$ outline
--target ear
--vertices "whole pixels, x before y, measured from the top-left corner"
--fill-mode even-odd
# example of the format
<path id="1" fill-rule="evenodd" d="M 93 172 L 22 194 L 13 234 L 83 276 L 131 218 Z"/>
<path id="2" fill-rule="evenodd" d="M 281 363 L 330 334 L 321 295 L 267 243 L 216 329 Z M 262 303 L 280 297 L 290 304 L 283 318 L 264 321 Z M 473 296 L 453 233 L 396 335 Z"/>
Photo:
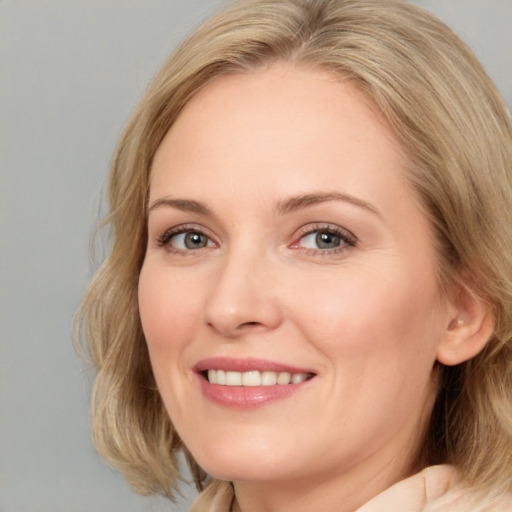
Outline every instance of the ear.
<path id="1" fill-rule="evenodd" d="M 438 346 L 437 359 L 440 363 L 449 366 L 457 365 L 474 357 L 485 347 L 493 332 L 494 326 L 494 320 L 490 305 L 477 295 L 466 285 L 460 285 L 452 299 L 448 300 L 448 319 L 445 334 Z"/>

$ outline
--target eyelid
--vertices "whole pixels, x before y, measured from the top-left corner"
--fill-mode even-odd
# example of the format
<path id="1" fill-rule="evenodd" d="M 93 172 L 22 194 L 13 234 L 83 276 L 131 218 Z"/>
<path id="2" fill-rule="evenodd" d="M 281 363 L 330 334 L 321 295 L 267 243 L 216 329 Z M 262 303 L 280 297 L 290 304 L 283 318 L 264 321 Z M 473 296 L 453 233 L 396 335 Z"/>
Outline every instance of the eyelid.
<path id="1" fill-rule="evenodd" d="M 155 240 L 157 245 L 160 247 L 166 247 L 169 251 L 181 253 L 182 252 L 192 252 L 192 250 L 182 251 L 179 249 L 174 248 L 169 245 L 170 240 L 177 235 L 185 233 L 197 233 L 205 236 L 216 245 L 219 245 L 215 238 L 210 232 L 210 231 L 203 226 L 192 223 L 187 223 L 171 227 L 165 230 L 159 235 L 157 235 Z M 199 247 L 196 251 L 201 249 Z"/>
<path id="2" fill-rule="evenodd" d="M 335 254 L 357 245 L 358 241 L 357 237 L 350 231 L 336 224 L 321 222 L 317 222 L 307 224 L 299 228 L 293 235 L 293 240 L 287 247 L 310 253 L 329 254 Z M 159 235 L 155 237 L 155 242 L 158 247 L 166 248 L 168 251 L 179 254 L 192 253 L 196 253 L 204 249 L 211 249 L 212 247 L 205 247 L 194 249 L 183 250 L 178 248 L 172 247 L 169 243 L 174 236 L 185 233 L 197 233 L 205 236 L 216 246 L 218 246 L 218 242 L 210 230 L 199 224 L 191 223 L 187 223 L 174 226 L 165 230 Z M 319 248 L 315 249 L 300 246 L 300 242 L 303 238 L 316 232 L 323 232 L 327 232 L 340 237 L 343 242 L 341 246 L 332 248 Z"/>
<path id="3" fill-rule="evenodd" d="M 347 229 L 335 224 L 327 223 L 311 223 L 303 226 L 297 230 L 293 237 L 294 241 L 290 245 L 291 248 L 296 249 L 302 249 L 310 251 L 317 251 L 323 253 L 329 253 L 338 252 L 347 248 L 357 245 L 358 241 L 357 237 Z M 299 245 L 299 243 L 303 238 L 316 232 L 321 232 L 323 231 L 328 232 L 340 237 L 344 241 L 345 245 L 341 247 L 329 249 L 314 249 L 304 248 Z"/>

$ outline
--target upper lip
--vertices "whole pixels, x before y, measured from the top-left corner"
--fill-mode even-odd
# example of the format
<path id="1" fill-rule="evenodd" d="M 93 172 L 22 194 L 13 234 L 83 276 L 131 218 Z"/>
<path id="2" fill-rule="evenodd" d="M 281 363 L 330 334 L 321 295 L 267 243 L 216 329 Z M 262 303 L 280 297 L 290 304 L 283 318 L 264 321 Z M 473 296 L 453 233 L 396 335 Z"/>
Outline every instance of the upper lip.
<path id="1" fill-rule="evenodd" d="M 211 369 L 229 371 L 243 372 L 254 371 L 262 371 L 287 372 L 292 374 L 303 373 L 315 374 L 308 368 L 301 368 L 290 365 L 264 359 L 252 358 L 213 357 L 200 360 L 194 367 L 194 372 L 201 373 Z"/>

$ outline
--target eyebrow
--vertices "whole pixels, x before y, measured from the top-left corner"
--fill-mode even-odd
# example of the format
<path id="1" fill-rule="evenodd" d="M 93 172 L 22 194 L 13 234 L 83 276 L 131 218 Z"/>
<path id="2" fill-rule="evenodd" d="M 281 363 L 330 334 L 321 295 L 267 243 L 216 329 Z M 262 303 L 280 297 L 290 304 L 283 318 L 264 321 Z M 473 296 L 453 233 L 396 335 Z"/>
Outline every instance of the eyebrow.
<path id="1" fill-rule="evenodd" d="M 342 201 L 366 210 L 382 218 L 381 214 L 372 204 L 353 196 L 345 193 L 335 192 L 316 192 L 294 196 L 278 201 L 275 208 L 276 213 L 282 215 L 289 213 L 318 204 L 331 201 Z M 197 201 L 185 199 L 175 199 L 167 197 L 163 197 L 155 200 L 148 208 L 148 214 L 152 211 L 164 207 L 171 207 L 183 211 L 201 214 L 207 216 L 212 216 L 213 212 L 208 207 L 202 203 Z"/>
<path id="2" fill-rule="evenodd" d="M 204 215 L 212 215 L 212 211 L 203 204 L 199 202 L 193 200 L 181 199 L 174 199 L 165 197 L 155 200 L 148 208 L 147 213 L 165 206 L 174 208 L 182 211 L 189 212 L 198 213 Z"/>
<path id="3" fill-rule="evenodd" d="M 303 194 L 291 197 L 278 202 L 276 208 L 277 213 L 282 214 L 288 213 L 314 205 L 325 202 L 334 201 L 342 201 L 366 210 L 380 217 L 382 217 L 381 213 L 370 203 L 348 194 L 337 192 L 317 192 L 313 193 Z"/>

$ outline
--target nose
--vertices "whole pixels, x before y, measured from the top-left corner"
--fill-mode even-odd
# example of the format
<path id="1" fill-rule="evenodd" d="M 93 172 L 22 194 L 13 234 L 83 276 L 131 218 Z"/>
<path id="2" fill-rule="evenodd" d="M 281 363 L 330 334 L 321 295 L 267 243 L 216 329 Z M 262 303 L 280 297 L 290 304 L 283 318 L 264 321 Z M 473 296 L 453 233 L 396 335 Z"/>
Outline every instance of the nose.
<path id="1" fill-rule="evenodd" d="M 279 326 L 282 320 L 278 297 L 276 290 L 276 280 L 272 278 L 273 273 L 270 265 L 265 259 L 254 256 L 248 257 L 242 254 L 230 254 L 222 264 L 217 279 L 213 280 L 213 285 L 204 308 L 204 320 L 208 326 L 219 334 L 228 338 L 237 338 L 249 333 L 263 333 L 274 329 Z"/>

